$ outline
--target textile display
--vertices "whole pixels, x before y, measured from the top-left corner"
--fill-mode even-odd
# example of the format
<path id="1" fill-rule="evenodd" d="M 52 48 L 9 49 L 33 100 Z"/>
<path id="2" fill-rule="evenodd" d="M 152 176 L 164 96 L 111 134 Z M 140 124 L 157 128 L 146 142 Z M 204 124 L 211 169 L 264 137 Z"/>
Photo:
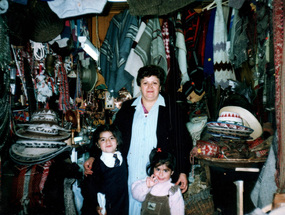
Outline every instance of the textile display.
<path id="1" fill-rule="evenodd" d="M 165 72 L 167 72 L 167 63 L 166 56 L 162 34 L 160 25 L 159 20 L 158 18 L 151 18 L 153 19 L 149 19 L 144 32 L 141 37 L 135 49 L 135 53 L 139 55 L 141 58 L 143 62 L 144 66 L 147 65 L 153 64 L 162 67 Z"/>
<path id="2" fill-rule="evenodd" d="M 213 85 L 215 81 L 214 74 L 214 68 L 213 63 L 214 65 L 213 56 L 213 40 L 214 24 L 215 20 L 216 8 L 215 8 L 210 11 L 210 18 L 208 26 L 205 44 L 204 59 L 204 75 L 206 79 L 209 78 L 210 78 L 212 84 L 213 82 Z"/>
<path id="3" fill-rule="evenodd" d="M 236 80 L 235 73 L 233 72 L 231 64 L 229 60 L 226 47 L 227 39 L 227 29 L 225 19 L 223 14 L 222 1 L 223 0 L 215 0 L 217 6 L 214 25 L 213 46 L 214 59 L 213 63 L 214 63 L 215 85 L 218 86 L 218 85 L 222 85 L 229 79 L 231 79 Z"/>
<path id="4" fill-rule="evenodd" d="M 284 64 L 282 56 L 284 55 L 284 40 L 283 36 L 284 30 L 284 4 L 282 0 L 277 0 L 273 2 L 273 26 L 274 48 L 275 52 L 274 56 L 275 68 L 275 87 L 276 91 L 275 98 L 276 122 L 277 133 L 278 137 L 278 143 L 279 153 L 277 157 L 277 167 L 276 184 L 279 189 L 285 189 L 285 162 L 282 160 L 285 156 L 285 149 L 281 145 L 284 141 L 285 137 L 284 136 L 285 121 L 283 120 L 285 116 L 284 115 L 283 105 L 285 101 L 284 102 L 284 97 L 283 93 L 285 89 L 283 89 L 285 86 L 284 82 L 285 82 L 284 78 L 282 75 L 283 71 L 282 68 L 284 68 L 283 64 Z"/>
<path id="5" fill-rule="evenodd" d="M 121 90 L 124 86 L 129 92 L 132 89 L 131 84 L 133 77 L 129 73 L 124 70 L 125 65 L 133 43 L 135 39 L 138 29 L 138 22 L 136 17 L 130 15 L 129 10 L 125 10 L 119 14 L 114 16 L 111 21 L 105 38 L 100 50 L 100 65 L 102 73 L 105 79 L 106 84 L 109 92 L 113 92 L 115 97 L 117 96 L 119 90 Z"/>
<path id="6" fill-rule="evenodd" d="M 169 57 L 168 64 L 169 62 L 168 72 L 164 86 L 165 86 L 165 93 L 168 94 L 174 98 L 179 98 L 179 93 L 178 93 L 181 88 L 181 84 L 182 76 L 179 65 L 178 59 L 178 51 L 175 44 L 176 44 L 176 30 L 175 21 L 172 19 L 164 19 L 164 22 L 167 23 L 167 31 L 169 35 L 168 37 L 169 39 L 168 49 L 169 53 Z M 185 57 L 186 60 L 186 54 L 184 57 Z M 188 64 L 184 65 L 187 66 L 187 65 Z"/>
<path id="7" fill-rule="evenodd" d="M 134 80 L 136 79 L 138 72 L 138 71 L 142 66 L 143 68 L 143 62 L 139 55 L 136 54 L 134 50 L 135 50 L 136 46 L 142 35 L 145 29 L 146 25 L 146 24 L 143 20 L 140 25 L 136 36 L 131 49 L 126 63 L 125 70 L 129 73 L 134 77 Z M 133 80 L 133 88 L 132 92 L 134 96 L 134 97 L 138 97 L 140 94 L 140 90 L 135 80 L 134 82 Z"/>
<path id="8" fill-rule="evenodd" d="M 17 214 L 21 212 L 24 214 L 43 214 L 44 209 L 44 202 L 43 189 L 49 173 L 49 168 L 52 164 L 52 161 L 47 161 L 46 163 L 29 166 L 18 165 L 14 165 L 11 163 L 5 163 L 3 170 L 2 186 L 1 190 L 3 199 L 2 210 L 11 214 Z M 12 203 L 13 207 L 9 207 Z"/>
<path id="9" fill-rule="evenodd" d="M 246 27 L 248 24 L 248 18 L 246 17 L 240 17 L 238 11 L 239 10 L 233 9 L 233 25 L 231 29 L 231 37 L 230 42 L 231 40 L 230 51 L 230 60 L 234 68 L 238 68 L 241 67 L 242 63 L 248 60 L 247 47 L 249 40 L 247 36 Z"/>
<path id="10" fill-rule="evenodd" d="M 186 55 L 187 51 L 185 42 L 185 38 L 183 32 L 183 28 L 181 19 L 181 15 L 180 11 L 177 15 L 176 24 L 175 23 L 176 37 L 176 48 L 178 49 L 177 53 L 177 57 L 179 66 L 182 76 L 181 84 L 183 85 L 186 81 L 189 81 L 189 76 L 187 72 L 187 60 Z"/>

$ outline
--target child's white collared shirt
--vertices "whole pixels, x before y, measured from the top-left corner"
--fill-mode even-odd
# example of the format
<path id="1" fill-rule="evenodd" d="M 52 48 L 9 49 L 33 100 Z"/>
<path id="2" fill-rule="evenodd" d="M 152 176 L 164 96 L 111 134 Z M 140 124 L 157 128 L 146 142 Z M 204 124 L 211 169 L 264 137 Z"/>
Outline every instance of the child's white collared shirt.
<path id="1" fill-rule="evenodd" d="M 121 153 L 118 151 L 114 152 L 116 153 L 110 153 L 102 152 L 102 154 L 100 158 L 104 163 L 107 167 L 112 168 L 114 167 L 115 162 L 115 158 L 112 156 L 115 154 L 117 154 L 117 157 L 120 161 L 120 165 L 122 164 L 122 160 L 123 160 Z"/>

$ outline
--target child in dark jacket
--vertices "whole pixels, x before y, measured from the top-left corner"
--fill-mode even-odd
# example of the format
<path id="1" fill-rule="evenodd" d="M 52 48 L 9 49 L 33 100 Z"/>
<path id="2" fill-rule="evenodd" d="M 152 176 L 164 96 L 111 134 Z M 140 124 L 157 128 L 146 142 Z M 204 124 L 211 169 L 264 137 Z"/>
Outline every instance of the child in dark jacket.
<path id="1" fill-rule="evenodd" d="M 99 193 L 105 194 L 106 203 L 105 207 L 107 215 L 114 215 L 118 214 L 123 215 L 128 215 L 128 189 L 127 180 L 128 176 L 126 159 L 122 157 L 121 153 L 116 149 L 122 144 L 121 133 L 115 125 L 100 125 L 95 131 L 93 137 L 95 143 L 101 150 L 101 155 L 95 158 L 100 162 L 95 162 L 92 168 L 93 174 L 85 177 L 82 183 L 81 192 L 84 199 L 82 210 L 81 209 L 82 215 L 91 215 L 95 214 L 104 215 L 101 210 L 104 209 L 99 206 L 97 195 Z"/>

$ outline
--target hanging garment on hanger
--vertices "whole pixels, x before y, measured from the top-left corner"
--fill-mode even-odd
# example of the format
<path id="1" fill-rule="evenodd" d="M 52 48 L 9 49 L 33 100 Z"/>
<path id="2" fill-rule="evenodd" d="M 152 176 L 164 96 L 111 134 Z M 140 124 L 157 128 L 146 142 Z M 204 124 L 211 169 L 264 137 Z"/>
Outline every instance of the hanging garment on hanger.
<path id="1" fill-rule="evenodd" d="M 217 5 L 215 1 L 216 0 L 212 0 L 214 1 L 212 2 L 206 6 L 202 8 L 202 11 L 208 10 L 208 11 L 213 9 L 217 7 Z M 228 1 L 224 1 L 223 3 L 222 1 L 222 5 L 226 5 L 230 2 Z M 238 0 L 234 0 L 232 1 L 236 1 Z"/>
<path id="2" fill-rule="evenodd" d="M 211 12 L 207 33 L 205 44 L 205 48 L 204 65 L 204 75 L 205 79 L 210 78 L 212 84 L 214 84 L 214 75 L 213 56 L 213 43 L 214 25 L 216 10 L 216 8 L 214 8 L 214 9 L 209 12 Z"/>
<path id="3" fill-rule="evenodd" d="M 134 50 L 144 31 L 146 26 L 146 23 L 142 21 L 139 28 L 138 32 L 132 46 L 132 48 L 129 55 L 126 63 L 125 70 L 126 71 L 131 74 L 134 78 L 133 85 L 132 93 L 133 97 L 138 97 L 140 94 L 140 89 L 135 80 L 136 80 L 137 75 L 140 68 L 143 67 L 143 62 L 139 55 L 136 54 Z"/>
<path id="4" fill-rule="evenodd" d="M 222 87 L 226 83 L 228 79 L 231 79 L 236 80 L 235 74 L 232 69 L 227 52 L 226 44 L 227 42 L 227 29 L 222 6 L 222 0 L 215 0 L 217 6 L 214 25 L 213 45 L 214 61 L 215 86 L 221 85 Z"/>
<path id="5" fill-rule="evenodd" d="M 230 36 L 231 34 L 230 44 L 231 42 L 230 49 L 229 54 L 230 54 L 229 58 L 234 68 L 238 68 L 242 66 L 242 63 L 248 60 L 248 56 L 247 51 L 249 40 L 247 36 L 247 32 L 248 18 L 246 17 L 241 18 L 238 13 L 238 10 L 234 9 L 233 8 L 232 14 L 234 15 L 233 26 L 232 25 Z"/>
<path id="6" fill-rule="evenodd" d="M 179 97 L 180 93 L 179 89 L 181 88 L 181 79 L 182 75 L 179 66 L 177 56 L 177 50 L 175 45 L 176 43 L 176 32 L 174 20 L 173 21 L 170 17 L 169 19 L 165 19 L 164 22 L 167 22 L 167 29 L 169 36 L 168 35 L 169 41 L 168 47 L 169 51 L 169 71 L 166 78 L 165 85 L 165 93 L 169 94 L 172 98 L 175 98 L 176 102 Z M 186 65 L 187 67 L 187 61 L 185 61 L 186 63 L 185 67 Z M 185 58 L 186 60 L 186 56 L 185 54 Z"/>
<path id="7" fill-rule="evenodd" d="M 164 44 L 166 56 L 167 64 L 167 73 L 169 73 L 170 67 L 170 41 L 169 34 L 168 23 L 168 19 L 164 18 L 166 19 L 163 19 L 161 30 L 162 34 L 162 36 Z"/>
<path id="8" fill-rule="evenodd" d="M 182 76 L 181 84 L 183 85 L 186 81 L 189 81 L 189 76 L 187 72 L 187 51 L 185 42 L 185 38 L 183 32 L 183 28 L 181 18 L 181 13 L 179 13 L 178 12 L 175 26 L 176 34 L 176 41 L 177 57 L 179 66 Z"/>
<path id="9" fill-rule="evenodd" d="M 199 95 L 199 96 L 203 94 L 204 90 L 203 86 L 204 78 L 203 73 L 203 69 L 201 66 L 201 60 L 199 56 L 197 55 L 198 51 L 197 49 L 200 37 L 201 29 L 200 23 L 201 19 L 201 16 L 197 12 L 192 9 L 188 9 L 183 15 L 184 19 L 183 18 L 185 28 L 184 29 L 185 40 L 187 49 L 187 54 L 188 72 L 190 80 L 190 84 L 189 82 L 185 87 L 187 86 L 186 95 L 184 96 L 189 97 L 187 96 L 195 90 L 195 94 Z"/>
<path id="10" fill-rule="evenodd" d="M 165 50 L 163 41 L 161 31 L 160 23 L 158 18 L 153 18 L 148 20 L 148 22 L 144 32 L 141 37 L 135 49 L 135 53 L 139 55 L 140 56 L 142 60 L 144 65 L 147 65 L 152 64 L 157 65 L 163 68 L 164 71 L 167 72 L 167 63 Z"/>
<path id="11" fill-rule="evenodd" d="M 115 15 L 111 21 L 105 38 L 100 50 L 100 63 L 102 74 L 105 79 L 106 84 L 109 92 L 114 92 L 114 96 L 117 97 L 119 91 L 124 87 L 130 92 L 132 88 L 132 83 L 133 77 L 127 72 L 125 72 L 124 68 L 129 54 L 134 40 L 138 30 L 138 21 L 136 17 L 130 15 L 129 10 L 125 10 L 119 14 Z"/>

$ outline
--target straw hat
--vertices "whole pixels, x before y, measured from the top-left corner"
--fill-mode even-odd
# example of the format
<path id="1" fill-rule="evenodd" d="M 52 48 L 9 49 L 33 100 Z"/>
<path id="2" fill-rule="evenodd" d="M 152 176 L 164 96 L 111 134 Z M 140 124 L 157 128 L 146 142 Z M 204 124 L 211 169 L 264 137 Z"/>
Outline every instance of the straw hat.
<path id="1" fill-rule="evenodd" d="M 69 130 L 63 128 L 58 125 L 58 121 L 57 114 L 52 110 L 43 109 L 35 112 L 32 114 L 31 119 L 29 124 L 19 124 L 20 129 L 16 131 L 16 135 L 21 138 L 29 139 L 34 140 L 43 140 L 56 141 L 68 139 L 70 136 Z"/>
<path id="2" fill-rule="evenodd" d="M 262 126 L 253 114 L 247 110 L 241 107 L 237 106 L 227 106 L 220 109 L 220 114 L 223 112 L 231 112 L 238 113 L 242 119 L 243 121 L 243 125 L 252 129 L 253 129 L 253 131 L 250 135 L 253 139 L 254 140 L 262 135 Z"/>
<path id="3" fill-rule="evenodd" d="M 31 117 L 29 124 L 20 124 L 19 127 L 21 128 L 16 131 L 16 135 L 20 138 L 10 147 L 9 154 L 12 160 L 18 164 L 27 165 L 31 165 L 45 162 L 49 160 L 66 151 L 69 151 L 73 148 L 63 141 L 70 137 L 69 130 L 63 128 L 58 125 L 58 119 L 57 114 L 53 110 L 43 109 L 34 112 Z"/>
<path id="4" fill-rule="evenodd" d="M 17 163 L 23 165 L 32 165 L 40 163 L 43 163 L 49 160 L 66 151 L 71 151 L 72 147 L 63 142 L 38 141 L 34 140 L 34 141 L 33 141 L 22 140 L 18 141 L 10 147 L 9 154 L 12 160 Z"/>

